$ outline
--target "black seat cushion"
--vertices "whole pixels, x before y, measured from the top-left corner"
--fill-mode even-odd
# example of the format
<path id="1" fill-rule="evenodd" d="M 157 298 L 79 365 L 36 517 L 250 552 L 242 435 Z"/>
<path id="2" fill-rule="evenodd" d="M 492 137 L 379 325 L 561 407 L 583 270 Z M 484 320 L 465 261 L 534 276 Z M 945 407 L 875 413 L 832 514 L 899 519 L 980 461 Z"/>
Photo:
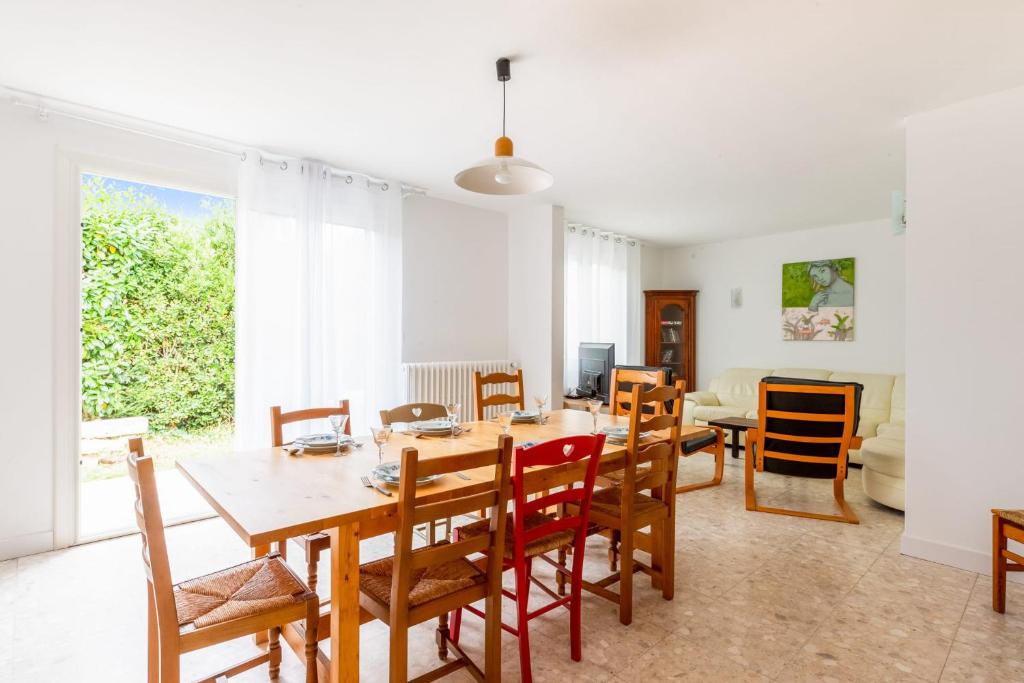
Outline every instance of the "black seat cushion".
<path id="1" fill-rule="evenodd" d="M 707 447 L 715 444 L 717 440 L 717 433 L 713 432 L 707 435 L 686 440 L 682 442 L 682 450 L 684 455 L 688 455 L 699 451 Z"/>
<path id="2" fill-rule="evenodd" d="M 842 416 L 845 412 L 845 397 L 841 395 L 814 394 L 774 391 L 769 387 L 766 406 L 760 406 L 761 411 L 771 410 L 836 415 Z M 766 422 L 767 432 L 799 436 L 835 437 L 842 435 L 843 427 L 842 422 L 819 422 L 774 418 L 768 418 Z M 831 464 L 798 462 L 769 458 L 764 460 L 764 470 L 773 473 L 815 478 L 836 478 L 836 466 Z M 839 452 L 839 444 L 804 443 L 781 439 L 765 438 L 765 450 L 797 455 L 836 457 Z M 768 385 L 786 385 L 854 387 L 854 415 L 853 434 L 858 429 L 861 394 L 864 386 L 855 382 L 838 382 L 769 376 L 761 380 Z"/>

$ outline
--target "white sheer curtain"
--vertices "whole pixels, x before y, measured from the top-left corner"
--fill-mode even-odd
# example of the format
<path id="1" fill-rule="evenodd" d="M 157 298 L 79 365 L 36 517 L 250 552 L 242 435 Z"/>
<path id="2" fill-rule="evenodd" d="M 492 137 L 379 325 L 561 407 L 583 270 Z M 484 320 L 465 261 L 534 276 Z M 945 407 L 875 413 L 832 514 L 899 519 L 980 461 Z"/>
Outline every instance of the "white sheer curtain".
<path id="1" fill-rule="evenodd" d="M 642 296 L 640 287 L 641 247 L 636 239 L 587 227 L 571 225 L 567 227 L 565 240 L 564 335 L 564 383 L 567 388 L 576 386 L 578 378 L 578 347 L 581 342 L 615 343 L 616 364 L 643 364 Z"/>
<path id="2" fill-rule="evenodd" d="M 258 153 L 249 152 L 242 164 L 237 205 L 236 262 L 236 444 L 240 449 L 267 446 L 270 436 L 269 407 L 280 404 L 285 411 L 336 404 L 341 398 L 351 400 L 353 434 L 367 433 L 380 408 L 396 405 L 400 397 L 402 253 L 401 188 L 397 182 L 385 187 L 359 178 L 334 177 L 326 166 L 316 161 L 262 162 Z M 321 426 L 298 425 L 285 432 L 288 438 L 300 430 Z"/>

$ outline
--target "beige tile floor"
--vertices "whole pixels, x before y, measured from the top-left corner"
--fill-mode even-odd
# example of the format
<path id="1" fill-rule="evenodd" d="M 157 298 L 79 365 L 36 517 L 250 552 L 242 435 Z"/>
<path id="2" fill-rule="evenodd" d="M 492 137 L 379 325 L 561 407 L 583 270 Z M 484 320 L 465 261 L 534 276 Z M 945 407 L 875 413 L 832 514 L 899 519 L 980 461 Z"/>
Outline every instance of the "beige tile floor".
<path id="1" fill-rule="evenodd" d="M 861 493 L 859 469 L 851 472 L 846 491 L 863 522 L 859 527 L 744 511 L 741 462 L 730 459 L 724 485 L 680 496 L 677 530 L 676 600 L 665 602 L 639 577 L 634 624 L 619 626 L 613 605 L 590 595 L 584 598 L 584 662 L 569 660 L 566 612 L 553 612 L 531 623 L 534 670 L 536 680 L 641 681 L 676 680 L 711 681 L 1024 681 L 1024 584 L 1011 585 L 1007 615 L 991 612 L 989 578 L 899 555 L 903 515 L 872 503 Z M 138 537 L 132 536 L 0 563 L 0 681 L 143 681 L 145 669 L 145 607 Z M 247 550 L 220 520 L 208 520 L 167 530 L 176 581 L 223 567 L 247 557 Z M 760 498 L 769 502 L 828 510 L 829 483 L 764 475 Z M 185 680 L 192 680 L 254 651 L 249 638 L 184 657 Z M 366 624 L 362 631 L 362 679 L 387 681 L 387 630 L 380 624 Z M 423 625 L 411 633 L 410 673 L 414 676 L 437 663 L 430 625 Z M 505 633 L 503 663 L 505 680 L 519 680 L 516 640 Z M 471 653 L 480 653 L 480 621 L 467 615 L 462 642 Z M 596 538 L 588 548 L 587 573 L 597 577 L 605 565 L 602 545 Z M 708 475 L 709 461 L 685 460 L 682 478 L 693 481 Z M 301 664 L 287 652 L 281 680 L 303 681 Z M 364 542 L 364 559 L 387 553 L 386 540 Z M 265 681 L 265 668 L 233 680 Z M 470 680 L 462 671 L 449 678 Z"/>

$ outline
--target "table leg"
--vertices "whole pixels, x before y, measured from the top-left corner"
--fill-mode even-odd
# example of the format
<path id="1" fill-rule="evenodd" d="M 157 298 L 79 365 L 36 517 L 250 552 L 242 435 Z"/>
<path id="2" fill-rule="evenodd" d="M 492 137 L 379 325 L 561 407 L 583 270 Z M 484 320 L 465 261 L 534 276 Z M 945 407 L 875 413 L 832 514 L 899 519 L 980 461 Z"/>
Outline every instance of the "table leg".
<path id="1" fill-rule="evenodd" d="M 348 524 L 328 530 L 331 541 L 331 596 L 330 683 L 356 683 L 359 679 L 359 634 L 360 618 L 359 595 L 359 524 Z"/>
<path id="2" fill-rule="evenodd" d="M 740 442 L 740 428 L 731 428 L 732 435 L 731 450 L 732 458 L 737 459 L 739 458 L 739 453 L 741 449 Z"/>

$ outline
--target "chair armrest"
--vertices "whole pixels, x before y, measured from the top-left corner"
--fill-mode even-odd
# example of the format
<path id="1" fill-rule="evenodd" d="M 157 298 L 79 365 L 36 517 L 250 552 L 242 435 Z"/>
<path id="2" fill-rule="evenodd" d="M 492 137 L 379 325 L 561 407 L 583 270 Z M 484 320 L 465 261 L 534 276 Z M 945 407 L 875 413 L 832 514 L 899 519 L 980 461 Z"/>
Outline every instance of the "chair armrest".
<path id="1" fill-rule="evenodd" d="M 712 392 L 706 391 L 697 391 L 684 394 L 684 401 L 689 401 L 699 406 L 719 406 L 720 404 L 717 395 Z"/>

